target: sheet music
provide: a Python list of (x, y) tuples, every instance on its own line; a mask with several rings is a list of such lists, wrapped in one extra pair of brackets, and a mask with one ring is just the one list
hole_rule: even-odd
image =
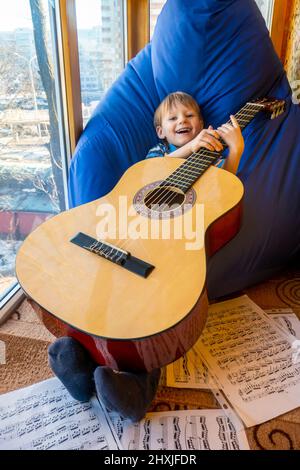
[(209, 309), (208, 319), (203, 333), (194, 348), (207, 365), (218, 385), (222, 389), (232, 406), (247, 426), (259, 424), (300, 406), (300, 361), (295, 361), (293, 346), (297, 339), (280, 326), (253, 302), (246, 295), (241, 297), (211, 305)]
[(227, 417), (221, 409), (216, 410), (203, 410), (175, 411), (148, 413), (142, 421), (136, 424), (125, 421), (116, 414), (110, 412), (110, 417), (115, 427), (116, 431), (124, 449), (132, 450), (228, 450), (249, 449), (247, 438), (244, 429), (239, 432), (234, 420)]
[(19, 390), (5, 394), (0, 396), (0, 449), (29, 450), (44, 450), (48, 449), (71, 450), (95, 449), (100, 450), (117, 450), (119, 442), (116, 434), (111, 431), (107, 417), (97, 402), (97, 409), (95, 413), (93, 402), (80, 403), (72, 398), (57, 378), (53, 378)]
[(279, 325), (283, 327), (285, 332), (287, 331), (298, 339), (300, 339), (300, 322), (296, 314), (292, 310), (288, 309), (269, 309), (265, 310), (271, 318), (275, 320)]
[[(170, 364), (166, 368), (166, 378), (165, 385), (169, 387), (180, 388), (207, 389), (214, 389), (216, 384), (209, 372), (207, 367), (194, 349), (192, 349), (178, 360)], [(287, 331), (294, 336), (300, 339), (300, 322), (295, 313), (290, 308), (272, 308), (264, 311), (283, 328), (285, 333)]]
[(199, 357), (192, 348), (189, 352), (176, 361), (170, 364), (166, 368), (166, 384), (168, 387), (185, 388), (212, 389), (214, 385), (209, 375), (208, 369), (200, 357)]

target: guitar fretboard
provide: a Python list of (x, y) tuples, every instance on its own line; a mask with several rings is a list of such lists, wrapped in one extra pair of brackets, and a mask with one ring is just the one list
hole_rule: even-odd
[[(206, 170), (219, 159), (222, 153), (227, 146), (222, 140), (223, 150), (219, 152), (215, 151), (210, 151), (202, 147), (198, 152), (194, 153), (187, 158), (183, 164), (179, 167), (159, 185), (162, 186), (174, 186), (180, 189), (185, 193)], [(248, 125), (258, 113), (264, 109), (264, 105), (257, 103), (247, 103), (235, 116), (242, 131)], [(231, 120), (226, 123), (231, 123)]]

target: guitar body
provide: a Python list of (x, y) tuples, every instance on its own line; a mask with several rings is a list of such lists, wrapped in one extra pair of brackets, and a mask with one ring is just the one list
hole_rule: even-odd
[[(174, 158), (158, 158), (141, 161), (129, 168), (112, 192), (102, 198), (60, 214), (47, 221), (30, 234), (19, 250), (16, 262), (16, 273), (22, 288), (35, 305), (47, 328), (57, 336), (69, 335), (76, 338), (86, 347), (97, 362), (121, 370), (151, 370), (174, 361), (187, 351), (197, 340), (205, 324), (208, 304), (205, 286), (206, 270), (206, 259), (231, 239), (239, 229), (241, 218), (241, 203), (243, 196), (243, 186), (239, 179), (230, 173), (215, 167), (210, 167), (193, 185), (193, 201), (188, 211), (165, 218), (152, 218), (139, 211), (139, 203), (132, 207), (127, 218), (125, 213), (134, 200), (139, 190), (165, 178), (182, 164), (182, 160)], [(118, 265), (70, 242), (79, 231), (98, 239), (99, 223), (106, 207), (113, 207), (118, 229), (114, 237), (106, 241), (129, 252), (133, 256), (152, 264), (154, 268), (146, 278), (129, 271)], [(141, 231), (151, 221), (153, 233), (174, 232), (177, 226), (190, 227), (179, 237), (143, 237), (135, 239), (128, 239), (128, 228)], [(193, 241), (190, 235), (198, 231), (203, 232), (204, 245), (191, 249)], [(128, 205), (125, 209), (125, 196)]]

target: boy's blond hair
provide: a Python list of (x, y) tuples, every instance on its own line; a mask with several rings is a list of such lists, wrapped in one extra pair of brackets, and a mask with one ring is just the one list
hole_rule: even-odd
[(185, 106), (190, 107), (198, 114), (201, 119), (202, 119), (200, 108), (198, 104), (191, 95), (186, 93), (177, 91), (168, 95), (160, 104), (156, 110), (154, 116), (154, 125), (156, 129), (159, 125), (161, 127), (163, 116), (173, 108), (173, 106), (179, 103)]

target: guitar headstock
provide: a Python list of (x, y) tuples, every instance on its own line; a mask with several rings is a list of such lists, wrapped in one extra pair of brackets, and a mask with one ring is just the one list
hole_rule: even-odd
[(286, 106), (286, 104), (285, 100), (281, 100), (270, 98), (262, 98), (264, 99), (259, 99), (255, 101), (254, 100), (254, 104), (258, 104), (262, 106), (262, 110), (270, 114), (270, 118), (273, 119), (277, 117), (282, 114), (285, 110)]

